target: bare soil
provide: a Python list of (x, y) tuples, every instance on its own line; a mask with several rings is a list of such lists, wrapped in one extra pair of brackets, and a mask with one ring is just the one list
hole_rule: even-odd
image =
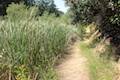
[(58, 75), (59, 80), (90, 80), (89, 77), (89, 71), (87, 65), (87, 59), (79, 53), (81, 53), (80, 47), (79, 49), (77, 42), (71, 49), (69, 52), (69, 54), (64, 58), (66, 59), (62, 60), (62, 62), (56, 67), (56, 71)]

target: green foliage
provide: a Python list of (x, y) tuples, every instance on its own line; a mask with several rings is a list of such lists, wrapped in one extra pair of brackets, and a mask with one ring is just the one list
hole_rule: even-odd
[(38, 12), (38, 8), (36, 7), (32, 7), (28, 8), (27, 6), (22, 3), (21, 4), (17, 4), (11, 3), (13, 4), (10, 4), (6, 11), (7, 11), (7, 16), (9, 19), (16, 20), (22, 20), (30, 18), (37, 16)]
[(83, 23), (84, 23), (91, 20), (90, 19), (89, 17), (88, 19), (88, 15), (92, 15), (90, 11), (90, 0), (65, 0), (67, 5), (70, 6), (70, 10), (72, 19), (73, 19), (72, 22), (73, 24), (80, 23), (78, 22)]
[[(58, 21), (62, 21), (54, 16), (50, 15), (52, 16), (45, 15), (41, 17), (35, 17), (36, 12), (36, 8), (32, 8), (28, 8), (24, 5), (23, 4), (19, 5), (17, 4), (13, 4), (8, 8), (7, 12), (8, 12), (7, 18), (3, 20), (1, 20), (0, 25), (0, 75), (4, 75), (0, 77), (0, 80), (8, 80), (8, 78), (15, 78), (18, 80), (57, 80), (56, 74), (53, 68), (55, 64), (57, 59), (63, 55), (64, 55), (65, 50), (67, 47), (69, 42), (69, 37), (74, 33), (75, 29), (70, 26), (65, 25), (67, 24), (58, 23)], [(21, 13), (17, 12), (20, 11)], [(16, 12), (13, 11), (16, 10)], [(34, 10), (34, 9), (35, 9), (35, 13)], [(54, 21), (53, 19), (54, 17)]]
[(6, 13), (6, 9), (10, 3), (11, 4), (12, 2), (16, 3), (18, 3), (25, 0), (0, 0), (0, 15), (5, 15)]
[(75, 27), (77, 27), (77, 33), (81, 39), (82, 41), (85, 37), (85, 30), (87, 26), (88, 25), (79, 24)]
[(60, 11), (58, 11), (55, 4), (54, 5), (54, 0), (27, 0), (27, 4), (30, 5), (37, 6), (39, 9), (39, 15), (43, 15), (46, 10), (49, 14), (54, 13), (57, 15), (55, 16), (59, 16), (60, 15)]
[(80, 47), (84, 56), (88, 59), (88, 64), (90, 72), (90, 76), (91, 80), (113, 80), (115, 72), (114, 69), (113, 65), (114, 65), (112, 61), (110, 60), (108, 61), (105, 57), (104, 59), (100, 58), (97, 56), (96, 55), (100, 53), (94, 53), (93, 48), (88, 47), (84, 42), (81, 42), (80, 45)]
[(72, 21), (73, 24), (81, 23), (85, 23), (85, 24), (89, 23), (94, 22), (97, 24), (97, 30), (98, 28), (101, 33), (102, 33), (102, 37), (105, 36), (106, 38), (110, 38), (111, 39), (110, 41), (112, 45), (113, 46), (117, 48), (118, 48), (116, 52), (119, 56), (120, 54), (120, 46), (119, 48), (120, 44), (120, 35), (119, 37), (120, 33), (120, 14), (119, 16), (120, 10), (119, 11), (120, 7), (120, 0), (65, 0), (68, 6), (70, 6), (70, 8), (72, 16), (71, 16), (73, 20)]
[[(55, 3), (54, 5), (54, 0), (11, 0), (7, 1), (9, 0), (3, 0), (5, 1), (0, 1), (0, 15), (6, 15), (6, 10), (8, 6), (12, 3), (13, 3), (17, 4), (15, 3), (20, 4), (22, 2), (29, 7), (31, 6), (35, 6), (38, 7), (39, 11), (39, 14), (40, 16), (44, 14), (45, 11), (46, 13), (46, 11), (50, 14), (55, 13), (57, 17), (58, 16), (59, 16), (64, 13), (62, 13), (62, 12), (57, 9)], [(18, 11), (17, 10), (17, 12), (18, 12)]]

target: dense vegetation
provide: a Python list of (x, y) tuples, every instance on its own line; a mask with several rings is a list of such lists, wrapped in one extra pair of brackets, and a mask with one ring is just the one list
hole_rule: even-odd
[[(81, 40), (80, 47), (83, 51), (84, 56), (87, 57), (90, 69), (91, 79), (94, 80), (112, 80), (113, 76), (114, 73), (110, 73), (113, 71), (113, 66), (111, 62), (111, 60), (107, 60), (105, 59), (110, 59), (109, 55), (110, 57), (113, 49), (117, 55), (120, 55), (120, 14), (119, 16), (120, 8), (120, 0), (65, 0), (67, 4), (70, 8), (67, 13), (63, 14), (63, 12), (59, 11), (54, 3), (54, 0), (1, 0), (0, 3), (0, 80), (58, 80), (58, 78), (54, 68), (57, 64), (58, 61), (66, 54), (68, 49), (76, 40), (77, 39)], [(102, 56), (103, 61), (102, 59), (98, 56)], [(99, 49), (100, 53), (96, 51)], [(92, 52), (94, 51), (94, 48), (96, 52)], [(107, 41), (108, 43), (104, 42)]]
[(87, 44), (83, 42), (81, 42), (80, 44), (80, 48), (84, 51), (82, 51), (83, 55), (87, 57), (89, 64), (88, 64), (90, 72), (90, 76), (91, 80), (113, 80), (113, 79), (115, 75), (114, 76), (113, 63), (109, 60), (103, 59), (103, 57), (101, 58), (95, 55), (98, 55), (95, 53), (94, 52), (93, 48), (87, 46)]
[(21, 2), (28, 6), (28, 7), (33, 6), (37, 6), (39, 10), (38, 15), (43, 15), (45, 11), (46, 13), (46, 10), (49, 14), (53, 13), (57, 15), (55, 16), (59, 16), (63, 13), (57, 9), (55, 3), (54, 5), (54, 0), (8, 0), (10, 1), (6, 0), (1, 0), (0, 3), (0, 15), (5, 15), (6, 14), (6, 10), (9, 4), (14, 3), (12, 2), (17, 3), (21, 3)]
[(97, 30), (98, 28), (101, 33), (102, 33), (102, 38), (103, 36), (106, 37), (108, 39), (110, 39), (111, 45), (116, 48), (115, 53), (118, 55), (120, 55), (120, 50), (119, 52), (120, 48), (120, 13), (119, 15), (120, 11), (120, 0), (66, 0), (66, 4), (71, 7), (70, 8), (71, 16), (73, 20), (72, 22), (73, 24), (80, 23), (89, 24), (87, 23), (95, 22), (96, 26), (97, 24)]
[[(36, 17), (37, 11), (38, 11), (36, 7), (32, 7), (28, 9), (25, 5), (21, 4), (22, 5), (16, 4), (11, 4), (7, 10), (7, 15), (4, 19), (0, 21), (0, 67), (0, 76), (1, 74), (0, 80), (15, 80), (13, 79), (22, 80), (56, 80), (55, 73), (53, 67), (55, 64), (57, 59), (61, 57), (64, 54), (69, 42), (70, 35), (74, 33), (75, 31), (75, 29), (68, 25), (62, 22), (61, 18), (56, 18), (56, 16), (54, 14), (50, 16), (47, 14), (41, 17)], [(59, 20), (60, 22), (58, 23), (57, 21)], [(21, 13), (18, 12), (20, 11)], [(53, 19), (54, 17), (54, 21)], [(46, 20), (47, 18), (47, 22)]]

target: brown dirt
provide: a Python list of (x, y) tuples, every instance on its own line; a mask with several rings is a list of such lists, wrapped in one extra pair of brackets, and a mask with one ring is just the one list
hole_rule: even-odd
[(60, 64), (56, 67), (56, 71), (58, 75), (59, 80), (90, 80), (89, 77), (89, 71), (86, 65), (87, 65), (87, 59), (80, 54), (80, 52), (81, 52), (79, 48), (75, 43), (75, 47), (74, 45), (71, 50), (69, 52), (70, 54), (66, 56), (66, 58), (60, 63), (62, 64)]
[(118, 62), (117, 64), (116, 62), (115, 69), (116, 70), (115, 79), (113, 80), (120, 80), (120, 62)]

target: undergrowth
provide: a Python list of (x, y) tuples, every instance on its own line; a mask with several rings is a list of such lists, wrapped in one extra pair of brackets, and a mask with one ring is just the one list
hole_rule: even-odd
[(109, 60), (109, 61), (105, 58), (99, 58), (101, 57), (94, 55), (98, 53), (94, 53), (93, 48), (88, 47), (86, 44), (87, 43), (81, 42), (80, 45), (81, 51), (82, 49), (82, 53), (88, 60), (88, 64), (90, 72), (90, 76), (91, 80), (113, 80), (114, 76), (114, 73), (113, 62)]
[(22, 4), (20, 5), (16, 4), (12, 4), (8, 7), (7, 11), (7, 15), (4, 20), (1, 20), (0, 23), (0, 80), (57, 80), (56, 72), (55, 72), (54, 68), (53, 68), (58, 58), (65, 53), (65, 49), (67, 48), (69, 41), (69, 37), (70, 37), (73, 32), (74, 34), (75, 29), (68, 25), (68, 27), (66, 24), (58, 22), (56, 24), (56, 21), (62, 21), (53, 15), (49, 16), (45, 15), (41, 17), (35, 15), (37, 11), (36, 12), (37, 8), (33, 7), (29, 8), (26, 8), (26, 6)]

